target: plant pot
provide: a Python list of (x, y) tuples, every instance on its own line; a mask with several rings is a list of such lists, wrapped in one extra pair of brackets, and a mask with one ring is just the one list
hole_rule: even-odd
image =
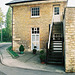
[(40, 58), (41, 63), (44, 64), (45, 63), (45, 59), (42, 59)]
[(33, 49), (33, 54), (36, 54), (36, 49)]
[(33, 51), (33, 54), (36, 54), (36, 51)]
[(24, 51), (21, 51), (20, 54), (24, 54)]
[(45, 62), (40, 62), (43, 64), (45, 64)]

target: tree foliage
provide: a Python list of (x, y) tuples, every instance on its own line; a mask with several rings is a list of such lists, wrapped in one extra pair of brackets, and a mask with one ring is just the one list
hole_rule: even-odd
[(4, 17), (3, 13), (0, 7), (0, 24), (3, 20), (2, 16), (3, 17)]
[[(6, 23), (5, 21), (6, 25), (6, 28), (3, 28), (2, 31), (2, 38), (4, 42), (8, 42), (12, 41), (12, 10), (9, 6), (9, 8), (6, 15)], [(4, 21), (3, 20), (2, 16), (3, 17), (4, 16), (1, 10), (1, 7), (0, 10), (0, 22)], [(0, 30), (0, 42), (1, 40), (1, 28)]]
[(12, 41), (12, 10), (10, 6), (9, 8), (6, 15), (6, 36), (5, 34), (6, 40), (4, 41)]
[(2, 27), (3, 22), (4, 24), (3, 18), (4, 16), (2, 11), (0, 7), (0, 41), (2, 41), (1, 37), (2, 37), (1, 33), (2, 35), (2, 29), (1, 31)]

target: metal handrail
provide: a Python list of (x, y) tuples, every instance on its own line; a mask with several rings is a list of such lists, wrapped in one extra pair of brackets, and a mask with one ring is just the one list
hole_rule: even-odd
[(52, 22), (50, 26), (49, 37), (48, 45), (48, 49), (49, 49), (51, 40), (51, 36), (53, 24), (54, 16), (52, 18)]

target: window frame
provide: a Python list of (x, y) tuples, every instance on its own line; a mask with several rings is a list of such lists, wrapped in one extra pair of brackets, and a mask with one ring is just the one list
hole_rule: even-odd
[[(54, 15), (59, 15), (60, 13), (60, 7), (55, 7), (54, 6)], [(57, 8), (59, 8), (59, 14), (57, 11), (58, 9)], [(55, 9), (56, 8), (56, 11)]]
[[(40, 7), (31, 7), (31, 18), (35, 17), (33, 18), (37, 17), (40, 17)], [(32, 8), (39, 8), (39, 15), (33, 16), (32, 15)]]

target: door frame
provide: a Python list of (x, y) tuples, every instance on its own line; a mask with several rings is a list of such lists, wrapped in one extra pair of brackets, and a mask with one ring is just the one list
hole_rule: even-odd
[[(59, 16), (60, 19), (60, 6), (53, 6), (53, 16)], [(59, 7), (59, 15), (54, 15), (55, 11), (54, 13), (54, 9), (55, 7)]]
[(38, 35), (36, 34), (32, 34), (32, 28), (39, 28), (39, 35), (38, 33), (39, 37), (39, 49), (37, 50), (40, 50), (40, 28), (38, 27), (32, 27), (31, 30), (31, 51), (32, 49), (32, 35)]

